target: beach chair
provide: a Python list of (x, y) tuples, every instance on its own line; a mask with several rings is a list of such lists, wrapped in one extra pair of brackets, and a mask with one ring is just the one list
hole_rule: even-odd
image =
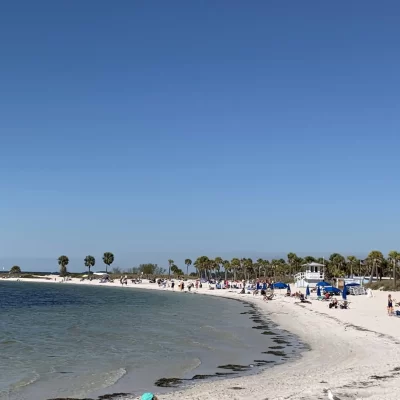
[(338, 302), (340, 310), (341, 309), (349, 309), (349, 306), (350, 302), (346, 300), (343, 300)]

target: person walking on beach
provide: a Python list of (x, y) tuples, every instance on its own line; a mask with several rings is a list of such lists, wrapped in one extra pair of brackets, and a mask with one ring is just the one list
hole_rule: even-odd
[(388, 296), (388, 303), (387, 308), (388, 314), (389, 316), (393, 314), (393, 303), (392, 298), (390, 293)]
[(171, 285), (172, 290), (174, 290), (175, 282), (173, 281), (172, 280)]

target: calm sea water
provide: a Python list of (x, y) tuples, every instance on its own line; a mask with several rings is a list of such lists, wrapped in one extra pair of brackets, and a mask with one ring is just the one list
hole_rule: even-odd
[[(197, 374), (209, 374), (219, 371), (218, 366), (228, 364), (254, 365), (254, 360), (260, 359), (281, 362), (283, 358), (272, 354), (260, 354), (275, 344), (271, 335), (262, 335), (260, 330), (253, 328), (256, 324), (245, 311), (250, 309), (239, 302), (199, 295), (120, 288), (38, 283), (0, 282), (0, 399), (15, 400), (42, 400), (52, 398), (72, 397), (76, 398), (93, 397), (106, 393), (125, 392), (137, 394), (150, 389), (160, 391), (153, 386), (156, 380), (165, 377), (190, 378)], [(297, 346), (292, 344), (289, 351), (295, 354)]]

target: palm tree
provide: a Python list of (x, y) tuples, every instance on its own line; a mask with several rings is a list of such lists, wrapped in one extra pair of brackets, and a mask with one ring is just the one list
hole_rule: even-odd
[(188, 269), (191, 264), (192, 266), (192, 261), (189, 259), (185, 259), (185, 263), (187, 267), (187, 271), (186, 275), (188, 275)]
[(15, 265), (10, 269), (9, 274), (21, 274), (21, 268), (19, 266)]
[(274, 277), (274, 283), (276, 283), (276, 274), (277, 268), (279, 264), (279, 260), (273, 259), (272, 261), (271, 259), (271, 264), (270, 264), (272, 268)]
[(108, 268), (114, 261), (114, 257), (113, 253), (109, 252), (105, 252), (103, 256), (103, 261), (106, 266), (106, 272), (108, 272)]
[(223, 266), (225, 273), (225, 282), (227, 279), (227, 275), (228, 271), (232, 270), (231, 269), (231, 266), (229, 261), (228, 260), (224, 260), (223, 262)]
[(220, 257), (216, 257), (214, 261), (215, 261), (215, 262), (218, 267), (216, 268), (219, 272), (220, 270), (220, 268), (223, 267), (223, 262), (224, 262), (222, 258)]
[(89, 272), (89, 276), (90, 274), (90, 270), (95, 264), (95, 258), (93, 256), (89, 255), (85, 257), (84, 261), (84, 265), (88, 268)]
[(67, 275), (67, 265), (69, 264), (69, 260), (67, 256), (63, 255), (58, 258), (58, 263), (60, 267), (60, 276), (64, 277), (65, 276)]
[(383, 254), (379, 251), (375, 250), (370, 252), (367, 258), (368, 262), (371, 266), (371, 273), (369, 283), (372, 283), (372, 281), (375, 271), (377, 279), (378, 279), (378, 265), (379, 267), (383, 260)]
[(358, 267), (359, 263), (359, 260), (354, 256), (347, 256), (348, 264), (350, 267), (350, 276), (353, 277), (353, 272), (357, 265)]
[(207, 270), (209, 261), (209, 258), (206, 256), (200, 256), (195, 260), (194, 265), (197, 271), (198, 271), (199, 277), (200, 279), (202, 276), (202, 272)]
[(233, 258), (231, 261), (231, 268), (233, 269), (234, 275), (234, 280), (236, 281), (237, 276), (237, 272), (240, 268), (240, 260), (237, 258)]
[(169, 278), (171, 274), (171, 268), (173, 264), (174, 266), (174, 260), (170, 259), (168, 261), (169, 266), (168, 273)]
[(397, 271), (396, 271), (398, 263), (400, 260), (400, 253), (396, 251), (390, 251), (388, 255), (388, 261), (392, 263), (393, 267), (393, 272), (394, 288), (396, 288), (397, 278)]
[(345, 273), (345, 263), (346, 265), (345, 259), (342, 255), (337, 253), (334, 253), (330, 255), (329, 260), (331, 263), (332, 267), (333, 275), (338, 277), (344, 275)]
[(290, 275), (291, 275), (294, 269), (294, 267), (298, 258), (296, 254), (291, 252), (287, 254), (287, 260), (288, 264), (290, 267), (290, 272), (289, 270)]
[(244, 264), (245, 272), (249, 273), (247, 274), (249, 280), (251, 277), (251, 272), (253, 272), (253, 260), (251, 258), (247, 258), (246, 260), (245, 258)]

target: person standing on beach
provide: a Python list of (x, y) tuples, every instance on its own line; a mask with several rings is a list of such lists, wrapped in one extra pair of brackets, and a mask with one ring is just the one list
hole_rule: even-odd
[(393, 314), (393, 303), (392, 298), (390, 293), (388, 296), (388, 303), (387, 308), (388, 314), (389, 316)]
[(173, 281), (172, 280), (171, 285), (172, 290), (174, 290), (174, 288), (175, 282)]

